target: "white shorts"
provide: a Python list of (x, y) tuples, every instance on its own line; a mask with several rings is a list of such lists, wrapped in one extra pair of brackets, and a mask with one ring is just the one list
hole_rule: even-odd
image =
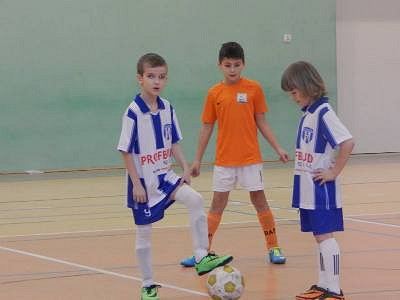
[(262, 163), (254, 164), (241, 167), (230, 167), (214, 166), (213, 179), (213, 191), (218, 192), (228, 192), (232, 190), (239, 184), (243, 188), (250, 192), (251, 191), (264, 190), (263, 169)]

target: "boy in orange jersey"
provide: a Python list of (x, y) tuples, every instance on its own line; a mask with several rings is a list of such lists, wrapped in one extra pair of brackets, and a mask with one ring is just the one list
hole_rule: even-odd
[[(261, 85), (255, 81), (240, 76), (245, 65), (244, 52), (242, 47), (236, 42), (223, 43), (219, 53), (219, 65), (224, 77), (224, 81), (217, 84), (209, 89), (202, 116), (202, 125), (199, 136), (197, 152), (191, 168), (192, 176), (197, 177), (200, 173), (200, 163), (213, 131), (215, 120), (218, 124), (218, 130), (216, 152), (216, 160), (213, 175), (213, 199), (208, 215), (209, 247), (211, 248), (212, 239), (220, 223), (223, 212), (227, 204), (230, 191), (238, 184), (249, 191), (251, 201), (256, 209), (258, 218), (264, 232), (268, 251), (267, 260), (275, 264), (284, 264), (286, 260), (277, 241), (274, 218), (266, 200), (264, 192), (263, 171), (262, 160), (257, 137), (257, 128), (279, 156), (281, 161), (287, 162), (289, 158), (287, 153), (278, 143), (264, 115), (267, 110), (265, 98)], [(193, 267), (195, 262), (192, 256), (181, 261), (181, 265), (188, 267)]]

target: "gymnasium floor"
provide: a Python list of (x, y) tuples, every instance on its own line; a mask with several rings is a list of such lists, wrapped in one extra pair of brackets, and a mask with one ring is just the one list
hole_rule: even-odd
[[(125, 206), (125, 189), (122, 171), (106, 171), (44, 174), (38, 175), (0, 175), (0, 299), (9, 300), (90, 299), (139, 299), (140, 276), (134, 252), (134, 227), (130, 211)], [(400, 202), (398, 197), (400, 190), (400, 154), (366, 155), (352, 157), (342, 176), (342, 187), (345, 217), (345, 232), (337, 235), (342, 251), (341, 268), (341, 283), (347, 299), (359, 300), (380, 299), (400, 299)], [(294, 295), (313, 284), (316, 279), (316, 267), (315, 248), (312, 235), (299, 232), (297, 211), (290, 208), (290, 197), (292, 185), (292, 175), (291, 164), (285, 166), (275, 163), (265, 164), (266, 193), (276, 218), (279, 238), (288, 260), (286, 265), (272, 265), (266, 262), (264, 239), (253, 208), (249, 202), (247, 193), (241, 190), (233, 192), (221, 226), (214, 240), (214, 250), (218, 253), (231, 253), (235, 258), (232, 264), (244, 274), (246, 285), (245, 292), (241, 299), (254, 300), (275, 300), (294, 299)], [(156, 280), (163, 286), (159, 293), (162, 300), (207, 299), (205, 284), (206, 276), (198, 277), (192, 269), (184, 269), (179, 266), (179, 259), (191, 254), (191, 244), (186, 209), (176, 204), (170, 207), (164, 220), (156, 224), (153, 233), (153, 260)], [(191, 184), (204, 195), (208, 208), (211, 197), (211, 171), (205, 171)]]

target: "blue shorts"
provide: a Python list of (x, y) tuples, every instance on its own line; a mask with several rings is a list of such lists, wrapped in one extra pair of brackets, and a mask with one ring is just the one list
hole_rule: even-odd
[(336, 231), (344, 231), (342, 208), (338, 208), (336, 209), (331, 209), (327, 210), (321, 209), (314, 210), (306, 209), (300, 209), (301, 232), (313, 232), (314, 235), (318, 235), (335, 232)]
[(145, 225), (150, 224), (156, 222), (160, 220), (164, 217), (164, 212), (170, 205), (174, 203), (174, 200), (170, 200), (170, 196), (180, 184), (181, 179), (179, 179), (173, 186), (170, 191), (163, 200), (162, 200), (153, 207), (149, 207), (147, 203), (134, 203), (132, 210), (133, 215), (134, 219), (136, 225)]

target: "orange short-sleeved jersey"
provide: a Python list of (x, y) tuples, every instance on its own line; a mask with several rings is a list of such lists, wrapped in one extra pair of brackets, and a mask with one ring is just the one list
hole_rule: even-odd
[(263, 113), (267, 111), (267, 107), (265, 97), (261, 85), (256, 81), (241, 77), (240, 81), (233, 85), (227, 85), (222, 82), (215, 85), (209, 89), (202, 116), (203, 123), (213, 123), (217, 120), (218, 128), (215, 164), (219, 166), (242, 166), (262, 162), (257, 135), (257, 127), (255, 121), (255, 113)]

